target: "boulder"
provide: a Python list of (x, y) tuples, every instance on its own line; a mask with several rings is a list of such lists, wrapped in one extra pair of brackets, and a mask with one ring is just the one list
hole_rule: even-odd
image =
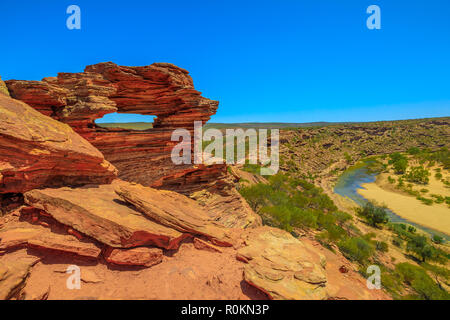
[(71, 188), (67, 187), (55, 189), (32, 190), (24, 194), (25, 202), (32, 207), (42, 210), (49, 214), (57, 221), (81, 233), (112, 247), (123, 248), (151, 245), (167, 249), (175, 249), (186, 235), (174, 229), (162, 225), (148, 219), (120, 199), (115, 192), (115, 184), (129, 184), (122, 181), (115, 181), (112, 185), (89, 186), (78, 188)]
[(0, 250), (11, 250), (23, 247), (32, 248), (39, 250), (50, 250), (59, 253), (66, 253), (88, 258), (97, 259), (101, 252), (101, 248), (91, 242), (80, 241), (70, 235), (66, 234), (66, 235), (53, 232), (48, 228), (43, 227), (26, 223), (9, 223), (6, 228), (2, 229), (0, 232)]
[(115, 190), (121, 199), (133, 205), (138, 210), (151, 219), (161, 224), (185, 233), (189, 233), (197, 235), (202, 235), (210, 239), (213, 243), (223, 246), (231, 246), (231, 240), (224, 228), (212, 221), (202, 207), (193, 200), (185, 196), (172, 191), (158, 190), (143, 186), (138, 184), (122, 183), (117, 183)]
[(328, 298), (326, 288), (327, 279), (325, 271), (325, 258), (321, 255), (309, 250), (297, 239), (285, 231), (279, 229), (268, 227), (259, 227), (261, 228), (249, 229), (243, 236), (244, 246), (238, 249), (238, 260), (246, 262), (244, 269), (244, 279), (250, 284), (258, 288), (267, 294), (271, 299), (302, 300), (315, 300)]
[(138, 247), (136, 248), (126, 249), (108, 248), (104, 255), (105, 259), (110, 263), (119, 265), (138, 266), (150, 267), (157, 264), (161, 263), (163, 259), (163, 252), (160, 248)]
[(68, 185), (78, 186), (90, 183), (109, 183), (116, 177), (117, 171), (111, 164), (104, 159), (103, 155), (88, 142), (76, 133), (67, 125), (43, 115), (24, 103), (0, 94), (0, 156), (0, 193), (22, 193), (36, 188), (49, 187), (58, 187)]

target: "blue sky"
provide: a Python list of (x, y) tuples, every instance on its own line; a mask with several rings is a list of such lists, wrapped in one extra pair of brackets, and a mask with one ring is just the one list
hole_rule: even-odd
[[(220, 101), (219, 109), (212, 122), (300, 122), (323, 121), (366, 121), (450, 116), (450, 0), (390, 0), (386, 1), (376, 0), (324, 0), (218, 1), (214, 0), (196, 1), (139, 1), (135, 0), (105, 1), (58, 0), (52, 1), (16, 1), (0, 2), (0, 24), (1, 28), (0, 73), (3, 79), (19, 79), (36, 80), (62, 72), (81, 72), (86, 65), (107, 61), (125, 65), (146, 65), (156, 62), (170, 62), (189, 70), (196, 86), (206, 97)], [(81, 30), (67, 30), (66, 25), (66, 7), (76, 3), (81, 9)], [(366, 26), (367, 6), (377, 4), (381, 9), (381, 30), (369, 30)], [(140, 117), (127, 116), (123, 121), (142, 121)]]

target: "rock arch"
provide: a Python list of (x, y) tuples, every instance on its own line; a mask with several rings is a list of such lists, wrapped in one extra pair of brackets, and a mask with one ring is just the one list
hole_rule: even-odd
[[(78, 133), (90, 142), (103, 153), (106, 159), (116, 166), (122, 179), (136, 182), (149, 186), (166, 188), (187, 193), (210, 184), (216, 184), (219, 177), (225, 174), (225, 165), (217, 165), (208, 167), (187, 165), (176, 166), (171, 162), (170, 153), (175, 142), (170, 140), (172, 131), (177, 128), (184, 128), (193, 131), (194, 121), (206, 123), (217, 110), (218, 102), (202, 97), (200, 92), (195, 90), (192, 79), (186, 70), (169, 63), (155, 63), (149, 66), (135, 67), (120, 66), (111, 62), (88, 65), (82, 73), (59, 73), (57, 77), (49, 77), (39, 81), (29, 81), (11, 80), (5, 81), (12, 97), (24, 101), (42, 113), (70, 125)], [(142, 131), (102, 128), (95, 124), (95, 120), (113, 112), (142, 114), (156, 116), (152, 130)]]

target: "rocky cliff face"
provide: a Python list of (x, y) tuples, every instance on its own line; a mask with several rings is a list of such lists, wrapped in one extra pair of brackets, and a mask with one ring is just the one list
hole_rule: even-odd
[[(225, 174), (225, 166), (196, 167), (189, 165), (174, 165), (170, 158), (171, 151), (176, 142), (171, 142), (171, 134), (175, 128), (184, 128), (193, 133), (194, 121), (206, 122), (216, 111), (219, 102), (202, 97), (200, 92), (194, 89), (193, 82), (187, 71), (168, 63), (158, 63), (142, 67), (127, 67), (108, 62), (89, 66), (81, 73), (61, 73), (55, 78), (45, 78), (41, 81), (21, 81), (13, 80), (5, 81), (12, 96), (30, 105), (43, 114), (70, 125), (74, 130), (100, 150), (108, 161), (117, 167), (120, 178), (149, 186), (160, 187), (185, 192), (212, 184)], [(98, 127), (94, 121), (112, 112), (140, 114), (156, 116), (153, 128), (145, 131), (139, 131), (120, 129), (107, 129)]]

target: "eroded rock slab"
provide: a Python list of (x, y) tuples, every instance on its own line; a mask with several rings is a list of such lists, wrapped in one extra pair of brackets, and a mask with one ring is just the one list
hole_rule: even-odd
[(5, 95), (10, 96), (9, 93), (9, 92), (5, 84), (2, 80), (0, 76), (0, 94), (4, 94)]
[(297, 239), (285, 231), (269, 227), (262, 227), (248, 230), (243, 236), (244, 246), (238, 249), (238, 256), (239, 260), (248, 262), (244, 268), (244, 275), (245, 281), (258, 288), (267, 294), (273, 299), (286, 299), (299, 300), (322, 299), (327, 298), (326, 284), (327, 280), (325, 270), (325, 258), (309, 250)]
[(228, 187), (221, 190), (201, 190), (193, 193), (189, 196), (198, 202), (211, 218), (219, 224), (227, 228), (238, 228), (242, 229), (259, 227), (262, 226), (262, 220), (260, 216), (254, 212), (245, 200), (234, 187)]
[(170, 191), (158, 190), (136, 184), (122, 183), (115, 183), (115, 192), (125, 201), (135, 206), (138, 210), (151, 219), (164, 225), (182, 232), (206, 236), (217, 245), (226, 246), (232, 246), (231, 240), (225, 229), (217, 224), (209, 218), (208, 214), (194, 201), (183, 195)]
[(174, 229), (162, 225), (148, 219), (122, 201), (116, 194), (114, 185), (102, 185), (77, 188), (68, 188), (33, 190), (25, 193), (25, 202), (31, 206), (45, 211), (60, 223), (71, 227), (77, 231), (112, 247), (127, 248), (148, 245), (169, 249), (174, 249), (178, 247), (179, 243), (186, 235)]
[(105, 259), (110, 263), (119, 265), (138, 266), (150, 267), (157, 264), (161, 263), (163, 259), (163, 252), (160, 248), (139, 247), (137, 248), (126, 249), (108, 248), (104, 255)]
[(62, 253), (66, 253), (88, 258), (97, 259), (101, 252), (101, 248), (91, 242), (78, 240), (73, 236), (66, 234), (67, 235), (52, 232), (49, 228), (42, 227), (38, 225), (34, 225), (23, 222), (13, 222), (6, 225), (8, 226), (0, 231), (0, 250), (13, 250), (24, 247), (42, 250), (50, 250)]
[(58, 187), (66, 185), (82, 185), (90, 183), (109, 183), (116, 177), (117, 171), (111, 164), (104, 159), (103, 155), (88, 142), (76, 133), (67, 125), (43, 115), (22, 102), (8, 97), (2, 94), (0, 100), (0, 193), (21, 193), (32, 189), (44, 187)]
[(195, 248), (199, 250), (203, 250), (211, 252), (222, 253), (222, 250), (219, 248), (203, 240), (198, 238), (194, 238), (193, 243)]

